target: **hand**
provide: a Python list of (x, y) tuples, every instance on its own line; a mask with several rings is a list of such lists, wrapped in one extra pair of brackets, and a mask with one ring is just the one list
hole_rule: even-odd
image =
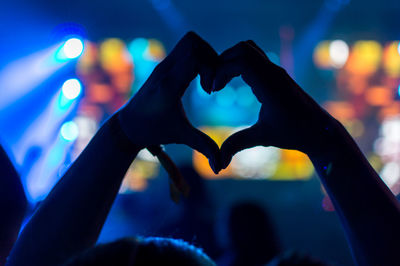
[(292, 80), (285, 70), (271, 62), (263, 51), (252, 41), (246, 41), (238, 44), (222, 53), (219, 58), (219, 64), (217, 68), (213, 85), (213, 91), (222, 90), (232, 78), (241, 75), (242, 79), (250, 86), (258, 101), (262, 103), (258, 121), (252, 126), (230, 136), (223, 144), (221, 148), (221, 154), (222, 158), (221, 167), (226, 168), (229, 164), (233, 155), (242, 150), (256, 146), (274, 146), (287, 149), (295, 149), (307, 153), (311, 153), (316, 150), (321, 143), (324, 130), (334, 119), (326, 112)]
[(193, 32), (188, 32), (178, 43), (172, 51), (154, 70), (146, 82), (133, 98), (120, 110), (118, 114), (121, 126), (125, 133), (130, 139), (132, 143), (142, 148), (152, 145), (176, 143), (181, 144), (185, 144), (205, 155), (209, 160), (211, 166), (214, 170), (218, 160), (219, 148), (217, 144), (208, 136), (194, 127), (189, 121), (186, 116), (182, 105), (181, 98), (192, 80), (199, 74), (201, 79), (201, 84), (205, 91), (210, 93), (212, 89), (212, 84), (215, 73), (215, 68), (218, 58), (217, 53), (203, 40)]

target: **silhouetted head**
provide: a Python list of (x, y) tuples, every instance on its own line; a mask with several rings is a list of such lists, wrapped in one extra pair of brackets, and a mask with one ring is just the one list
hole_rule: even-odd
[(215, 263), (204, 253), (199, 249), (181, 240), (167, 238), (151, 237), (145, 238), (123, 239), (111, 243), (99, 245), (80, 254), (64, 264), (64, 266), (97, 265), (130, 266), (172, 265), (177, 266), (191, 265), (198, 266), (215, 266)]
[(266, 211), (256, 203), (248, 202), (243, 202), (233, 206), (230, 212), (228, 224), (229, 235), (231, 242), (231, 247), (236, 255), (236, 265), (258, 265), (259, 263), (264, 264), (268, 262), (280, 252), (280, 245), (277, 239), (274, 227)]

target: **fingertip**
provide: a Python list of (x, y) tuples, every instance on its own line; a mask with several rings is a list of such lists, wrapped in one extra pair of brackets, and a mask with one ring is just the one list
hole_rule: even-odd
[(200, 40), (200, 36), (196, 33), (193, 31), (188, 31), (184, 36), (183, 38), (190, 38), (188, 39), (193, 38), (199, 38)]
[(230, 163), (232, 159), (233, 155), (230, 148), (228, 147), (230, 146), (229, 143), (226, 142), (225, 141), (221, 147), (220, 166), (221, 169), (226, 169)]
[(212, 170), (215, 174), (218, 174), (218, 172), (215, 165), (213, 160), (211, 159), (209, 159), (209, 164)]
[(207, 71), (202, 71), (200, 74), (200, 83), (204, 91), (210, 94), (213, 90), (214, 73), (210, 70), (205, 70)]
[(216, 89), (216, 85), (215, 80), (214, 78), (212, 85), (212, 91), (213, 93)]
[(223, 157), (221, 161), (221, 170), (224, 169), (226, 169), (229, 165), (231, 161), (233, 156), (231, 155), (227, 155), (223, 156)]
[(226, 77), (226, 76), (222, 74), (217, 72), (217, 73), (214, 79), (212, 86), (213, 87), (212, 91), (214, 92), (222, 90), (231, 79)]

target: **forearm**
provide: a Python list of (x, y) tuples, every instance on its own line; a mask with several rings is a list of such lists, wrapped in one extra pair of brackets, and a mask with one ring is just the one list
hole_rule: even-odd
[(140, 149), (132, 147), (126, 147), (120, 138), (124, 138), (117, 122), (108, 120), (100, 129), (82, 153), (52, 190), (24, 229), (10, 258), (11, 265), (26, 265), (27, 260), (32, 265), (54, 265), (75, 254), (95, 244), (98, 236), (116, 196), (126, 171)]
[(361, 265), (395, 265), (398, 257), (398, 249), (395, 240), (400, 238), (400, 207), (394, 196), (371, 166), (349, 134), (337, 121), (333, 120), (327, 128), (325, 133), (327, 137), (324, 144), (320, 144), (320, 151), (309, 155), (332, 201), (345, 229), (356, 260)]
[(2, 266), (17, 237), (26, 211), (27, 203), (23, 187), (17, 172), (4, 149), (0, 146), (0, 212), (1, 216), (0, 227), (0, 264)]

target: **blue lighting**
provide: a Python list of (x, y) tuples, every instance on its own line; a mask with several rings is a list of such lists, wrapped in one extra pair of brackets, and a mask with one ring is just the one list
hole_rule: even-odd
[(400, 84), (398, 87), (398, 94), (400, 97)]
[(61, 46), (56, 55), (57, 59), (62, 61), (72, 59), (78, 58), (83, 52), (84, 48), (84, 45), (82, 40), (77, 38), (70, 38)]
[(71, 121), (67, 122), (62, 125), (60, 133), (61, 133), (61, 137), (67, 141), (73, 141), (77, 138), (79, 134), (79, 130), (78, 127), (75, 122)]
[(78, 57), (82, 54), (84, 46), (82, 40), (81, 40), (77, 38), (72, 38), (68, 40), (65, 43), (63, 48), (65, 56), (70, 59), (73, 59)]
[(134, 60), (140, 58), (142, 58), (145, 52), (148, 48), (149, 43), (147, 39), (143, 38), (136, 38), (128, 45), (128, 49), (132, 56)]
[(80, 95), (82, 87), (80, 82), (79, 80), (74, 78), (75, 79), (70, 79), (64, 82), (63, 86), (62, 87), (62, 92), (66, 99), (73, 100), (75, 99)]
[(237, 89), (237, 100), (238, 104), (244, 107), (251, 107), (252, 105), (255, 101), (255, 97), (251, 90), (248, 86), (242, 86)]
[(216, 99), (217, 103), (222, 106), (229, 107), (227, 106), (231, 106), (235, 103), (236, 97), (236, 91), (230, 86), (226, 86), (222, 91), (217, 94)]

